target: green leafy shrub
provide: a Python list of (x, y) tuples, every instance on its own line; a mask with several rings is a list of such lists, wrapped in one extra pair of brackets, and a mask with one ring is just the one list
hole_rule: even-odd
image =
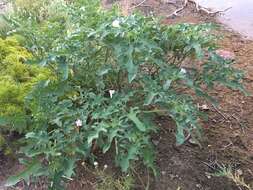
[(216, 54), (215, 38), (210, 32), (212, 27), (208, 24), (198, 25), (185, 24), (166, 26), (154, 18), (135, 14), (125, 17), (121, 16), (117, 10), (105, 11), (99, 7), (99, 1), (78, 0), (66, 6), (62, 2), (58, 6), (64, 8), (65, 16), (61, 19), (50, 16), (39, 22), (30, 18), (29, 20), (18, 17), (13, 18), (16, 32), (27, 38), (26, 45), (37, 59), (35, 62), (49, 66), (56, 74), (58, 80), (41, 83), (28, 95), (26, 105), (31, 110), (32, 118), (31, 122), (32, 128), (26, 135), (27, 146), (22, 149), (25, 155), (33, 160), (30, 165), (23, 173), (10, 179), (8, 185), (13, 185), (21, 179), (29, 179), (28, 176), (47, 175), (52, 182), (50, 189), (61, 189), (61, 182), (64, 177), (68, 178), (73, 175), (76, 161), (82, 159), (95, 160), (94, 147), (99, 148), (104, 154), (109, 150), (113, 150), (115, 157), (115, 162), (125, 173), (135, 161), (140, 160), (156, 174), (154, 163), (154, 149), (149, 136), (157, 130), (151, 119), (157, 113), (162, 113), (171, 117), (177, 125), (176, 139), (178, 144), (185, 142), (185, 137), (189, 132), (197, 138), (200, 136), (201, 128), (198, 123), (201, 114), (194, 103), (193, 92), (197, 96), (210, 100), (208, 90), (218, 83), (228, 87), (245, 91), (240, 84), (243, 74), (232, 67), (233, 61), (223, 59)]

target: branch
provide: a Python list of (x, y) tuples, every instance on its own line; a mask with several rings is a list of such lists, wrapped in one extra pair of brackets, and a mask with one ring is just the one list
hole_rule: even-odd
[(148, 0), (144, 0), (138, 4), (134, 6), (129, 8), (130, 9), (134, 9), (140, 6)]
[(167, 17), (178, 16), (178, 13), (182, 11), (189, 3), (191, 3), (195, 4), (195, 7), (197, 11), (198, 12), (202, 11), (208, 15), (216, 15), (216, 14), (225, 12), (232, 8), (232, 7), (227, 8), (223, 10), (215, 11), (210, 11), (209, 9), (199, 5), (199, 3), (195, 0), (185, 0), (182, 7), (178, 9), (177, 8), (174, 12), (167, 16)]

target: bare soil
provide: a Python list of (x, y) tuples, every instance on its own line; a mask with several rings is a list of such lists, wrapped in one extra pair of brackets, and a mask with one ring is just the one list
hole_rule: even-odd
[[(175, 124), (167, 118), (161, 117), (157, 118), (157, 123), (161, 131), (153, 137), (153, 141), (156, 146), (157, 156), (156, 163), (161, 176), (155, 178), (140, 165), (134, 174), (136, 183), (134, 189), (141, 190), (149, 183), (149, 190), (239, 190), (244, 188), (238, 186), (228, 178), (222, 177), (215, 177), (211, 174), (218, 171), (220, 165), (230, 165), (234, 172), (238, 172), (244, 178), (246, 183), (253, 186), (253, 96), (246, 97), (242, 93), (221, 87), (217, 87), (212, 93), (220, 102), (220, 108), (218, 111), (210, 107), (208, 121), (203, 121), (204, 133), (203, 140), (201, 147), (189, 142), (179, 147), (175, 147)], [(236, 67), (246, 72), (244, 83), (249, 92), (253, 93), (253, 41), (249, 41), (243, 38), (238, 34), (223, 26), (216, 33), (224, 37), (219, 42), (219, 46), (223, 49), (233, 52), (236, 57)], [(76, 178), (68, 184), (68, 189), (83, 190), (91, 190), (95, 189), (95, 184), (99, 183), (99, 178), (94, 174), (94, 170), (80, 164), (76, 172), (78, 174)], [(161, 15), (165, 16), (168, 15), (181, 5), (179, 0), (147, 0), (137, 8), (147, 14)], [(167, 18), (162, 22), (166, 24), (181, 23), (185, 22), (190, 23), (195, 23), (214, 22), (219, 24), (214, 17), (197, 13), (193, 6), (189, 6), (179, 14), (176, 18)], [(2, 156), (0, 159), (0, 190), (6, 177), (20, 169), (20, 165), (14, 160), (7, 159)], [(104, 164), (108, 164), (108, 173), (118, 175), (118, 170), (113, 167), (113, 160), (109, 154), (99, 157), (99, 164), (102, 170)], [(125, 14), (130, 14), (128, 9), (139, 4), (142, 0), (133, 0), (123, 1), (117, 1), (122, 7)], [(112, 2), (108, 0), (103, 2), (104, 7), (110, 8)], [(30, 189), (45, 189), (42, 184), (40, 187), (30, 186)], [(19, 184), (16, 189), (24, 189), (24, 184)]]

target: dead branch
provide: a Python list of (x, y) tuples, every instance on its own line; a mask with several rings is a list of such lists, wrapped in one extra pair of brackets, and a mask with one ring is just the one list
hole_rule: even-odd
[(133, 9), (134, 9), (140, 6), (148, 0), (143, 0), (143, 1), (136, 5), (129, 8), (130, 10)]
[(208, 15), (214, 15), (225, 12), (232, 8), (233, 7), (226, 8), (225, 10), (211, 11), (209, 9), (199, 5), (199, 3), (195, 0), (184, 0), (183, 6), (178, 9), (177, 8), (174, 12), (167, 16), (168, 18), (174, 16), (178, 16), (178, 13), (182, 11), (189, 3), (191, 3), (195, 4), (195, 9), (196, 7), (197, 12), (201, 12), (201, 11)]
[(180, 8), (175, 10), (174, 12), (167, 16), (167, 17), (178, 16), (178, 13), (182, 11), (187, 5), (188, 4), (188, 0), (185, 0), (183, 6)]
[(229, 7), (223, 10), (213, 11), (211, 11), (204, 7), (200, 7), (199, 10), (200, 11), (202, 11), (209, 15), (214, 15), (218, 14), (223, 13), (231, 9), (233, 7)]
[(221, 115), (227, 122), (229, 119), (226, 115), (225, 117), (225, 113), (224, 115), (215, 105), (212, 105), (215, 111)]

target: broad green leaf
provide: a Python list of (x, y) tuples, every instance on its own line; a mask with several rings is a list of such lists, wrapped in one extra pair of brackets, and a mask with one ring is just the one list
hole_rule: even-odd
[(37, 137), (36, 133), (32, 132), (30, 132), (26, 134), (25, 137), (25, 138), (29, 139), (27, 138), (36, 138)]
[(133, 61), (132, 60), (128, 60), (127, 64), (126, 65), (128, 73), (128, 80), (130, 84), (136, 77), (138, 70), (138, 66), (134, 65)]
[(105, 153), (110, 149), (111, 145), (111, 144), (113, 140), (117, 135), (119, 130), (118, 128), (114, 128), (113, 130), (107, 132), (109, 133), (108, 141), (103, 147), (103, 153)]
[(138, 146), (135, 145), (131, 145), (128, 150), (127, 153), (127, 155), (121, 159), (120, 164), (122, 171), (125, 172), (129, 169), (130, 163), (130, 161), (136, 159), (138, 152)]
[(126, 67), (128, 74), (128, 80), (130, 84), (136, 77), (138, 70), (138, 66), (134, 64), (133, 59), (133, 55), (134, 49), (133, 45), (128, 46), (130, 47), (126, 47), (128, 48), (125, 54), (126, 54)]
[(128, 118), (132, 121), (133, 121), (135, 125), (140, 131), (145, 132), (146, 130), (146, 126), (141, 122), (137, 116), (137, 114), (132, 107), (129, 114), (128, 113)]
[(172, 80), (166, 80), (166, 81), (163, 86), (164, 91), (165, 90), (168, 90), (170, 88)]
[(182, 144), (185, 142), (185, 138), (184, 131), (183, 127), (178, 124), (177, 123), (177, 127), (176, 140), (177, 144), (181, 145)]
[(87, 141), (89, 145), (92, 144), (92, 141), (99, 138), (100, 131), (101, 132), (106, 132), (108, 131), (104, 128), (100, 126), (95, 126), (95, 131), (92, 131), (88, 136), (88, 137)]
[(62, 182), (61, 184), (63, 173), (63, 171), (59, 171), (61, 172), (55, 172), (53, 176), (51, 177), (53, 177), (51, 186), (50, 186), (49, 190), (60, 190), (64, 189)]
[(201, 47), (201, 44), (196, 44), (196, 43), (192, 45), (195, 50), (195, 52), (197, 56), (198, 59), (202, 59), (204, 55), (203, 51)]
[(156, 169), (154, 164), (155, 158), (155, 154), (153, 148), (149, 147), (148, 148), (144, 148), (143, 153), (143, 159), (144, 163), (147, 167), (151, 168), (155, 176), (157, 176), (157, 169)]
[(150, 92), (144, 102), (144, 105), (150, 105), (153, 101), (153, 100), (157, 94), (158, 93)]
[(75, 166), (75, 162), (78, 160), (72, 158), (68, 158), (65, 162), (64, 166), (63, 167), (64, 171), (64, 175), (69, 178), (70, 178), (74, 175), (75, 171), (74, 173)]
[(12, 186), (16, 184), (22, 180), (28, 181), (30, 176), (31, 176), (40, 170), (42, 166), (41, 165), (38, 161), (35, 160), (27, 166), (26, 169), (17, 175), (16, 176), (12, 176), (8, 178), (6, 183), (5, 186)]

